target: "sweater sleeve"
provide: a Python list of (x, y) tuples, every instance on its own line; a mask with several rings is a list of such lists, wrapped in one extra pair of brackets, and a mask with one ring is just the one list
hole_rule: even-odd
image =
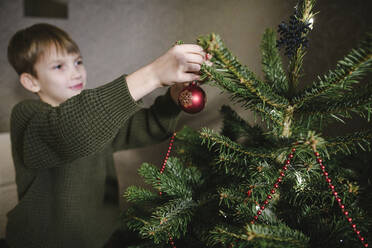
[(169, 88), (165, 95), (157, 97), (153, 105), (149, 108), (142, 109), (137, 112), (125, 123), (116, 136), (113, 142), (113, 150), (116, 151), (132, 148), (141, 147), (161, 142), (171, 136), (171, 135), (175, 130), (179, 115), (180, 109), (171, 98), (170, 94), (170, 90)]
[(13, 109), (11, 117), (11, 138), (14, 145), (15, 152), (20, 156), (25, 167), (32, 168), (45, 168), (63, 165), (76, 159), (90, 155), (101, 150), (112, 141), (123, 123), (127, 121), (138, 109), (138, 105), (133, 99), (130, 94), (124, 76), (122, 76), (110, 83), (94, 89), (83, 90), (80, 94), (69, 99), (57, 107), (53, 107), (40, 101), (30, 100), (19, 103)]

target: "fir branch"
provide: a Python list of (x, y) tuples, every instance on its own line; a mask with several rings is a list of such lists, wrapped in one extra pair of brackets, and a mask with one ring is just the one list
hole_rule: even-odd
[(284, 243), (288, 244), (288, 247), (307, 247), (308, 242), (309, 238), (299, 231), (294, 230), (283, 224), (277, 226), (255, 225), (250, 224), (245, 226), (246, 233), (253, 239), (271, 240), (277, 242)]
[[(185, 197), (192, 197), (192, 188), (197, 186), (203, 183), (203, 180), (201, 178), (201, 173), (194, 167), (184, 167), (178, 158), (170, 157), (168, 160), (166, 165), (167, 169), (162, 173), (160, 173), (159, 169), (156, 167), (147, 163), (143, 163), (139, 170), (139, 174), (144, 178), (145, 182), (151, 185), (158, 190), (166, 193), (170, 196)], [(133, 188), (131, 188), (129, 193), (134, 193)], [(135, 193), (141, 193), (136, 189)], [(146, 197), (144, 194), (142, 197)]]
[(244, 233), (236, 232), (232, 232), (230, 228), (222, 226), (216, 227), (211, 233), (210, 243), (213, 245), (221, 244), (225, 245), (234, 244), (238, 247), (248, 247), (254, 245), (262, 247), (308, 247), (309, 238), (302, 233), (296, 230), (294, 230), (283, 224), (276, 226), (272, 225), (268, 226), (264, 225), (259, 225), (247, 225), (244, 227), (245, 231)]
[(246, 194), (242, 192), (248, 188), (250, 187), (245, 184), (241, 183), (237, 185), (235, 184), (231, 185), (228, 187), (222, 187), (217, 189), (217, 193), (218, 191), (220, 198), (220, 200), (219, 205), (223, 204), (227, 206), (229, 208), (234, 205), (246, 201)]
[(158, 168), (155, 166), (148, 163), (143, 163), (139, 169), (138, 171), (140, 176), (144, 178), (145, 183), (152, 185), (154, 188), (160, 191), (161, 190), (159, 186), (159, 178), (161, 174)]
[(218, 154), (218, 158), (216, 158), (216, 160), (215, 164), (217, 169), (228, 175), (230, 174), (240, 178), (248, 177), (246, 176), (250, 173), (247, 169), (248, 166), (250, 161), (245, 157), (241, 158), (233, 155), (231, 154), (225, 154), (221, 153), (223, 154)]
[(199, 134), (198, 131), (195, 130), (187, 126), (184, 126), (177, 134), (175, 137), (175, 139), (183, 142), (187, 142), (188, 145), (193, 146), (197, 146), (201, 144), (201, 139)]
[(261, 49), (263, 70), (265, 77), (266, 81), (273, 89), (277, 94), (282, 95), (286, 93), (288, 89), (288, 81), (284, 70), (282, 64), (281, 58), (277, 47), (276, 46), (276, 33), (270, 29), (266, 29), (261, 42)]
[(274, 170), (274, 174), (277, 174), (276, 162), (272, 159), (264, 159), (257, 157), (253, 158), (241, 157), (235, 154), (231, 153), (222, 153), (217, 155), (216, 161), (214, 164), (216, 169), (227, 175), (233, 176), (238, 180), (250, 180), (250, 183), (254, 184), (260, 180), (266, 181), (273, 179), (269, 176), (273, 176), (271, 170)]
[(262, 104), (271, 106), (278, 109), (286, 107), (288, 103), (287, 99), (273, 92), (273, 90), (267, 85), (258, 80), (256, 76), (238, 61), (225, 46), (220, 36), (213, 33), (205, 37), (200, 37), (197, 42), (205, 49), (209, 52), (213, 54), (215, 60), (220, 61), (224, 67), (234, 74), (236, 79), (249, 90), (254, 97), (260, 100)]
[(240, 85), (238, 85), (231, 80), (226, 78), (214, 69), (212, 67), (208, 67), (203, 65), (202, 68), (202, 72), (206, 74), (216, 82), (218, 86), (222, 87), (222, 89), (229, 91), (232, 95), (231, 100), (242, 104), (243, 107), (249, 108), (261, 114), (262, 118), (271, 120), (275, 128), (281, 129), (282, 124), (283, 120), (283, 115), (282, 111), (272, 106), (267, 105), (263, 102), (259, 101), (259, 99), (255, 98), (250, 91)]
[(289, 67), (289, 95), (292, 96), (293, 96), (298, 85), (299, 79), (302, 75), (302, 71), (303, 59), (306, 53), (302, 47), (301, 45), (299, 49), (297, 49), (296, 54), (290, 62)]
[(258, 126), (252, 126), (246, 121), (242, 118), (230, 107), (226, 105), (223, 105), (220, 110), (220, 112), (223, 116), (223, 126), (221, 134), (228, 137), (232, 140), (235, 141), (240, 138), (244, 138), (244, 146), (256, 146), (260, 145), (269, 146), (272, 142), (266, 139), (263, 133), (263, 130)]
[(129, 186), (126, 190), (123, 196), (127, 199), (128, 202), (137, 203), (149, 202), (153, 201), (157, 201), (159, 198), (160, 197), (156, 194), (146, 189), (141, 188), (136, 186)]
[(328, 122), (332, 119), (335, 119), (344, 123), (343, 119), (348, 118), (352, 118), (351, 113), (355, 113), (369, 121), (372, 113), (372, 83), (370, 83), (363, 87), (356, 92), (352, 92), (348, 94), (338, 97), (326, 99), (326, 101), (320, 100), (312, 105), (307, 105), (297, 110), (300, 112), (300, 117), (302, 121), (314, 122), (320, 119), (324, 122)]
[(211, 149), (214, 147), (218, 146), (217, 149), (219, 153), (234, 154), (234, 156), (238, 156), (242, 159), (243, 158), (255, 157), (266, 158), (275, 158), (275, 154), (272, 151), (260, 152), (252, 148), (249, 150), (244, 149), (242, 146), (232, 141), (228, 138), (221, 135), (212, 130), (205, 128), (201, 129), (200, 134), (203, 140), (204, 145), (206, 142), (208, 148)]
[(312, 10), (314, 9), (315, 3), (317, 1), (313, 0), (300, 0), (302, 1), (298, 1), (298, 3), (295, 8), (297, 13), (296, 16), (304, 23), (309, 23), (314, 17), (317, 13), (313, 13)]
[(361, 131), (357, 132), (344, 136), (340, 136), (333, 138), (329, 139), (325, 146), (326, 146), (327, 149), (329, 154), (336, 154), (340, 152), (344, 153), (345, 154), (350, 154), (353, 152), (351, 151), (357, 152), (360, 148), (364, 151), (369, 150), (371, 150), (372, 130), (369, 130), (365, 131)]
[(226, 105), (223, 105), (220, 110), (220, 112), (223, 116), (223, 126), (221, 134), (225, 136), (230, 138), (232, 140), (236, 141), (239, 137), (248, 135), (249, 133), (253, 132), (253, 131), (250, 125), (237, 114), (233, 109)]
[(305, 105), (309, 106), (314, 105), (312, 101), (316, 101), (318, 97), (328, 97), (334, 95), (341, 95), (350, 90), (351, 85), (358, 83), (358, 80), (368, 73), (372, 71), (372, 53), (371, 55), (372, 47), (372, 33), (368, 33), (366, 39), (361, 43), (357, 49), (352, 49), (350, 53), (337, 63), (335, 71), (330, 70), (327, 75), (318, 78), (318, 82), (313, 83), (311, 87), (293, 99), (293, 103), (299, 107)]
[(140, 229), (140, 233), (143, 238), (149, 238), (153, 239), (156, 244), (163, 242), (167, 243), (170, 236), (174, 238), (179, 238), (185, 235), (187, 231), (187, 226), (191, 219), (196, 207), (199, 205), (190, 198), (184, 198), (172, 200), (163, 205), (158, 207), (154, 212), (150, 220)]
[[(162, 189), (169, 194), (178, 194), (181, 196), (187, 196), (188, 191), (191, 195), (192, 188), (198, 187), (199, 185), (203, 184), (202, 174), (198, 171), (196, 167), (192, 166), (187, 167), (183, 165), (179, 159), (175, 157), (169, 157), (166, 166), (167, 169), (164, 171), (160, 177), (161, 182), (160, 183)], [(179, 190), (177, 191), (177, 187)]]

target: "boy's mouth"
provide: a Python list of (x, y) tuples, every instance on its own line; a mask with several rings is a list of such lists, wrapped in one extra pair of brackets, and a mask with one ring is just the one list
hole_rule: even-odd
[(83, 87), (83, 83), (78, 83), (80, 84), (77, 84), (73, 86), (69, 87), (70, 89), (75, 90), (81, 90)]

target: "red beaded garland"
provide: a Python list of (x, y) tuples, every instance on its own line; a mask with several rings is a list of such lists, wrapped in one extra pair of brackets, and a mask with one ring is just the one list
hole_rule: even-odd
[[(351, 226), (357, 235), (359, 239), (362, 243), (364, 247), (368, 247), (368, 243), (366, 243), (364, 237), (360, 236), (360, 232), (357, 228), (356, 224), (352, 223), (352, 218), (347, 215), (349, 215), (348, 211), (345, 211), (345, 207), (342, 203), (341, 204), (342, 200), (338, 195), (333, 184), (332, 185), (332, 180), (328, 177), (329, 173), (325, 171), (325, 167), (319, 153), (315, 151), (314, 154), (316, 156), (316, 160), (318, 163), (322, 171), (327, 183), (328, 183), (333, 195), (337, 201), (348, 222), (352, 225)], [(288, 159), (285, 161), (285, 165), (281, 168), (284, 170), (280, 172), (280, 176), (277, 180), (270, 192), (273, 194), (275, 193), (275, 189), (279, 187), (278, 183), (280, 183), (282, 179), (285, 175), (283, 171), (285, 171), (289, 168), (286, 166), (290, 164), (290, 158), (291, 160), (294, 156), (293, 154), (296, 150), (296, 148), (292, 148), (292, 153), (288, 155)], [(272, 199), (272, 195), (268, 194), (267, 199), (263, 202), (261, 207), (259, 208), (262, 210), (258, 210), (257, 215), (252, 218), (254, 219), (250, 222), (253, 224), (256, 222), (254, 221), (258, 219), (258, 216), (262, 214), (262, 211), (269, 202), (268, 200)]]
[[(338, 195), (338, 193), (334, 190), (334, 186), (331, 180), (328, 176), (328, 172), (325, 171), (325, 167), (319, 153), (314, 151), (314, 155), (318, 158), (316, 160), (319, 164), (327, 183), (328, 183), (331, 190), (347, 220), (351, 225), (351, 226), (357, 235), (364, 247), (368, 247), (368, 243), (366, 243), (364, 238), (360, 234), (360, 230), (357, 230), (356, 224), (352, 223), (352, 218), (347, 216), (349, 215), (348, 211), (345, 211), (345, 206), (341, 203), (342, 199)], [(166, 164), (170, 154), (173, 144), (176, 133), (174, 133), (171, 139), (167, 153), (160, 171), (161, 175), (164, 172)], [(262, 214), (262, 211), (272, 198), (272, 197), (269, 193), (266, 199), (259, 208), (262, 209), (257, 211), (257, 215), (254, 216), (251, 222), (253, 225), (255, 222), (255, 220), (258, 220), (258, 216)], [(287, 165), (289, 165), (291, 160), (294, 156), (293, 154), (296, 150), (296, 148), (291, 148), (292, 153), (288, 155), (288, 159), (285, 161), (285, 165), (281, 168), (285, 171), (288, 169)], [(275, 188), (279, 187), (278, 183), (280, 183), (285, 175), (284, 171), (281, 171), (276, 183), (274, 184), (274, 188), (271, 189), (271, 194), (275, 194)], [(170, 235), (169, 240), (172, 248), (176, 248), (175, 243)], [(162, 196), (162, 191), (158, 193)]]
[(349, 217), (349, 212), (345, 210), (345, 207), (342, 203), (341, 205), (342, 200), (338, 195), (338, 194), (335, 190), (335, 188), (331, 181), (332, 180), (328, 177), (328, 173), (325, 171), (325, 167), (323, 163), (322, 164), (323, 160), (320, 158), (320, 154), (318, 152), (314, 152), (314, 153), (317, 158), (318, 159), (316, 159), (322, 171), (327, 183), (328, 183), (333, 195), (336, 199), (341, 209), (347, 220), (351, 225), (351, 226), (357, 235), (359, 239), (364, 247), (368, 247), (368, 243), (366, 243), (364, 237), (363, 238), (360, 234), (360, 231), (356, 229), (357, 225), (351, 222), (353, 221), (351, 217)]
[[(176, 131), (172, 136), (170, 141), (167, 153), (161, 168), (160, 170), (160, 174), (162, 174), (164, 172), (166, 165), (167, 161), (168, 161), (173, 144), (175, 136), (176, 136)], [(172, 237), (170, 235), (169, 237), (169, 241), (171, 242), (169, 242), (172, 248), (176, 248), (175, 242), (174, 242)], [(159, 193), (159, 195), (161, 195), (163, 194), (160, 190)]]
[(247, 191), (247, 196), (250, 197), (252, 193), (252, 190), (251, 189)]
[[(257, 220), (259, 215), (261, 215), (263, 210), (265, 209), (265, 205), (267, 205), (272, 198), (273, 197), (269, 194), (268, 193), (267, 197), (263, 203), (258, 207), (262, 210), (258, 210), (256, 216), (254, 216), (251, 222), (253, 225), (255, 222), (255, 220)], [(280, 175), (277, 179), (275, 184), (274, 184), (272, 189), (270, 191), (271, 194), (275, 194), (275, 189), (279, 188), (279, 184), (282, 180), (282, 179), (285, 175), (286, 174), (282, 171), (280, 171)], [(281, 168), (285, 171), (289, 168), (286, 166), (290, 164), (290, 159), (294, 157), (293, 153), (297, 150), (294, 148), (292, 148), (292, 154), (291, 152), (288, 156), (288, 158), (285, 162), (285, 165)]]

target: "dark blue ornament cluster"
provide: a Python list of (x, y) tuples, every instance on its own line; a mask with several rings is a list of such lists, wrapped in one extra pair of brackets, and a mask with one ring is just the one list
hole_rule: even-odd
[(277, 46), (279, 49), (284, 46), (285, 50), (285, 55), (291, 58), (295, 54), (297, 50), (301, 45), (307, 48), (308, 46), (308, 40), (306, 35), (311, 29), (310, 27), (311, 23), (304, 23), (298, 20), (294, 14), (290, 18), (289, 25), (284, 22), (278, 25), (278, 32), (281, 36), (279, 40), (277, 40)]

